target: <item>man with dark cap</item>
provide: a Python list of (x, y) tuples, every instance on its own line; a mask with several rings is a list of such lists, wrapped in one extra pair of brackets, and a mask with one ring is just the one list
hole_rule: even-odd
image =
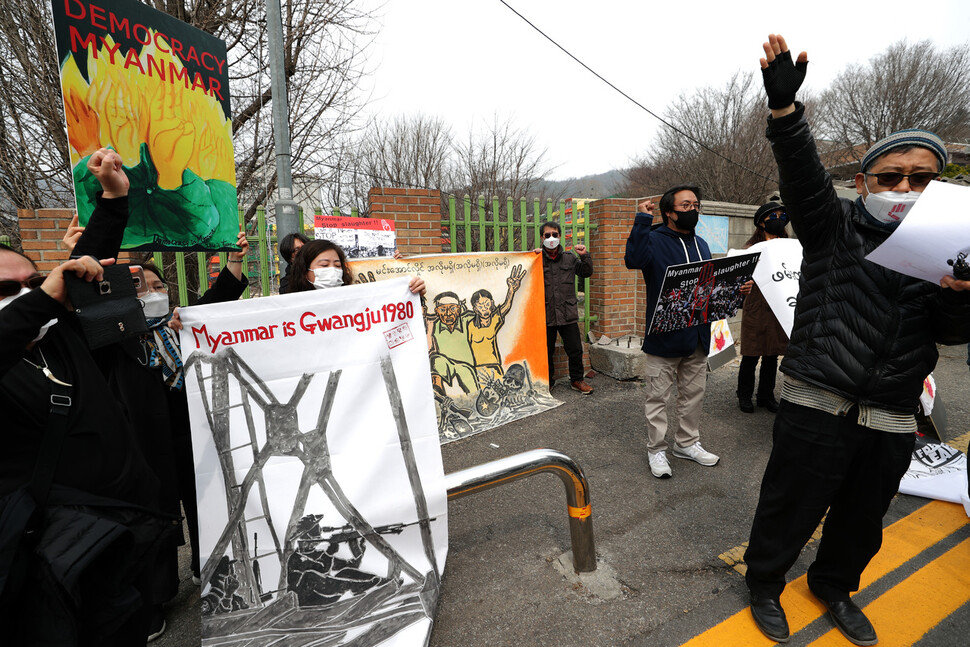
[[(742, 357), (739, 370), (737, 394), (740, 409), (747, 414), (755, 412), (752, 400), (755, 384), (755, 371), (760, 358), (761, 368), (758, 383), (757, 404), (772, 413), (777, 412), (779, 406), (774, 396), (778, 356), (785, 353), (788, 342), (787, 335), (775, 316), (761, 291), (751, 279), (742, 286), (741, 291), (745, 296), (741, 329), (741, 347)], [(770, 240), (787, 237), (788, 216), (783, 206), (777, 202), (771, 201), (759, 207), (754, 216), (755, 232), (745, 244), (745, 248)]]
[(803, 51), (794, 62), (782, 37), (770, 34), (761, 63), (771, 116), (766, 129), (779, 169), (781, 195), (803, 249), (799, 295), (790, 342), (781, 370), (784, 374), (781, 403), (775, 420), (772, 451), (765, 472), (745, 560), (753, 619), (764, 634), (779, 643), (789, 640), (789, 627), (779, 599), (785, 585), (785, 575), (824, 515), (825, 521), (817, 555), (807, 574), (809, 589), (826, 606), (836, 627), (855, 645), (874, 645), (878, 640), (873, 626), (849, 596), (860, 587), (860, 575), (881, 546), (882, 519), (910, 462), (916, 427), (914, 416), (923, 381), (938, 359), (936, 344), (967, 343), (970, 332), (970, 282), (943, 277), (940, 286), (903, 275), (865, 260), (865, 256), (887, 239), (929, 182), (937, 177), (946, 164), (946, 149), (938, 136), (923, 130), (903, 130), (875, 143), (863, 159), (856, 181), (858, 200), (839, 199), (818, 156), (802, 106), (794, 100), (807, 68), (807, 54)]

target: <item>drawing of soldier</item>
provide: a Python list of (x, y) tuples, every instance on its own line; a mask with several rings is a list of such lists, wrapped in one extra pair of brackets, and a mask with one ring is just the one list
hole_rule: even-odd
[(210, 580), (208, 592), (202, 597), (202, 615), (206, 616), (210, 615), (227, 613), (247, 608), (244, 599), (236, 592), (241, 584), (235, 574), (234, 562), (224, 555), (220, 560)]
[(484, 289), (477, 290), (470, 298), (474, 317), (468, 324), (468, 339), (480, 383), (499, 378), (504, 374), (501, 353), (497, 343), (497, 334), (511, 308), (514, 296), (520, 287), (526, 271), (520, 265), (516, 265), (507, 279), (508, 293), (504, 303), (496, 309), (494, 305), (494, 298), (488, 290)]
[(445, 396), (445, 387), (452, 385), (456, 379), (459, 386), (466, 394), (478, 389), (478, 383), (473, 366), (474, 360), (467, 333), (467, 327), (474, 314), (465, 308), (455, 292), (445, 291), (434, 297), (434, 315), (427, 317), (432, 379), (434, 390)]
[[(299, 522), (295, 537), (296, 545), (287, 562), (287, 589), (294, 592), (297, 596), (300, 607), (326, 605), (337, 601), (347, 593), (358, 594), (390, 581), (375, 574), (359, 570), (365, 550), (364, 538), (350, 527), (330, 529), (326, 537), (320, 525), (323, 515), (305, 515)], [(352, 554), (349, 559), (336, 556), (342, 545), (346, 545)]]

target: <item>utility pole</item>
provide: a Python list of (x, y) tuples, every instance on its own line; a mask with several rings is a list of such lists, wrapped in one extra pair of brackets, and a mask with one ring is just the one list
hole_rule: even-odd
[[(271, 82), (273, 125), (278, 189), (277, 199), (274, 203), (277, 229), (277, 241), (291, 233), (303, 233), (303, 224), (299, 214), (298, 204), (293, 200), (290, 142), (288, 122), (288, 105), (283, 44), (283, 32), (280, 0), (266, 0), (266, 11)], [(280, 277), (286, 268), (286, 261), (280, 257)]]

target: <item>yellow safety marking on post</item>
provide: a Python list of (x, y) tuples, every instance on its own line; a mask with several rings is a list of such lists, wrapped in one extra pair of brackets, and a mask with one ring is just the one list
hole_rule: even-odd
[(567, 505), (568, 511), (569, 516), (574, 518), (581, 519), (585, 519), (591, 515), (591, 505), (587, 505), (583, 507), (575, 507)]
[[(970, 539), (967, 539), (920, 569), (865, 607), (864, 611), (874, 626), (880, 638), (879, 644), (884, 647), (912, 645), (948, 616), (970, 600), (970, 571), (966, 568), (970, 561)], [(845, 639), (837, 629), (832, 630), (810, 644), (810, 647), (845, 646)]]
[[(869, 565), (861, 577), (860, 590), (966, 525), (967, 517), (962, 505), (933, 500), (884, 530), (882, 548)], [(685, 643), (682, 647), (770, 647), (776, 643), (763, 635), (753, 621), (748, 607)], [(813, 597), (808, 588), (807, 579), (804, 575), (788, 584), (781, 597), (781, 603), (786, 612), (792, 634), (796, 633), (825, 613), (825, 607)]]

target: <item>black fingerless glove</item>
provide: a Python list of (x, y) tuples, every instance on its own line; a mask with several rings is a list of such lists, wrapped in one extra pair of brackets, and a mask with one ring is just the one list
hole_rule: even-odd
[(768, 97), (768, 107), (772, 109), (782, 109), (794, 103), (796, 93), (805, 79), (808, 61), (793, 63), (790, 51), (785, 51), (776, 56), (774, 60), (769, 63), (767, 68), (762, 69), (764, 86)]

